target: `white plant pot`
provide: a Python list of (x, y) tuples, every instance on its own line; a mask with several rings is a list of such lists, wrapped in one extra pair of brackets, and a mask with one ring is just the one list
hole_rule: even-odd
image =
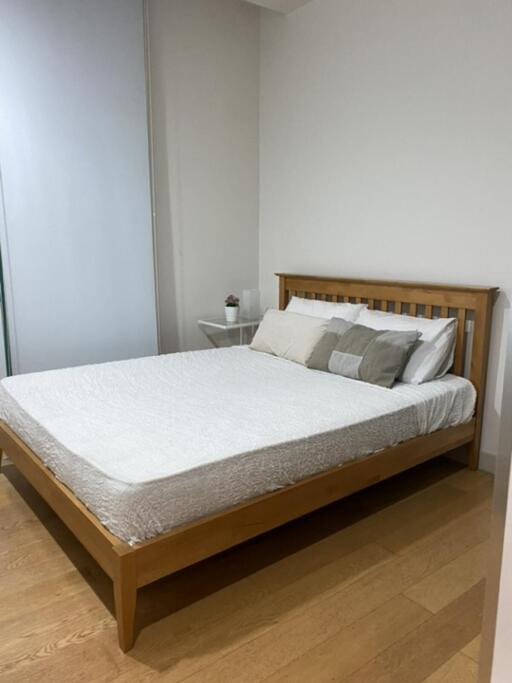
[(238, 322), (239, 310), (239, 306), (225, 306), (225, 314), (226, 322), (229, 323), (236, 323)]

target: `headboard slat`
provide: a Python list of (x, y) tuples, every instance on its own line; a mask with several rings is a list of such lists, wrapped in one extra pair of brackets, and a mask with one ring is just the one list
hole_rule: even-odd
[(460, 375), (464, 374), (465, 344), (466, 309), (458, 309), (457, 316), (458, 321), (457, 332), (457, 340), (454, 361), (454, 366), (453, 370), (455, 374)]

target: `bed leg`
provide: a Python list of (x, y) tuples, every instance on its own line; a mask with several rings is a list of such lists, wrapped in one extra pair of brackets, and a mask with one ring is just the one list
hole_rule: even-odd
[(2, 469), (2, 463), (3, 451), (4, 450), (0, 449), (0, 474)]
[(132, 648), (135, 640), (135, 618), (137, 587), (135, 557), (134, 551), (127, 545), (122, 544), (113, 548), (116, 555), (116, 563), (114, 581), (114, 588), (115, 608), (118, 632), (119, 645), (122, 651), (126, 652)]
[(468, 444), (467, 450), (468, 468), (473, 471), (478, 470), (479, 460), (479, 445), (474, 441)]

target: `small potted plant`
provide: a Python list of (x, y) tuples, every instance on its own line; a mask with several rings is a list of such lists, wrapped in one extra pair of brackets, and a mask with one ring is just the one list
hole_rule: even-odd
[(235, 323), (238, 321), (239, 309), (239, 298), (232, 294), (231, 294), (226, 297), (225, 302), (225, 317), (227, 323)]

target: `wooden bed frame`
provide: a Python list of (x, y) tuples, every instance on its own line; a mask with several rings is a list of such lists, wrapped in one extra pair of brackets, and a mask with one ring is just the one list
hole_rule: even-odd
[[(284, 309), (292, 295), (322, 300), (362, 302), (373, 308), (426, 317), (454, 315), (459, 320), (453, 373), (463, 376), (464, 368), (479, 393), (474, 419), (468, 423), (416, 438), (357, 461), (313, 476), (278, 491), (257, 497), (236, 506), (165, 533), (132, 547), (110, 533), (73, 493), (69, 488), (57, 480), (36, 455), (5, 423), (0, 423), (0, 447), (21, 472), (113, 580), (119, 644), (125, 653), (133, 646), (137, 589), (170, 574), (427, 460), (461, 446), (467, 447), (469, 468), (476, 469), (478, 464), (492, 309), (497, 288), (470, 287), (279, 274), (279, 308)], [(467, 327), (472, 327), (472, 335), (466, 334)]]

